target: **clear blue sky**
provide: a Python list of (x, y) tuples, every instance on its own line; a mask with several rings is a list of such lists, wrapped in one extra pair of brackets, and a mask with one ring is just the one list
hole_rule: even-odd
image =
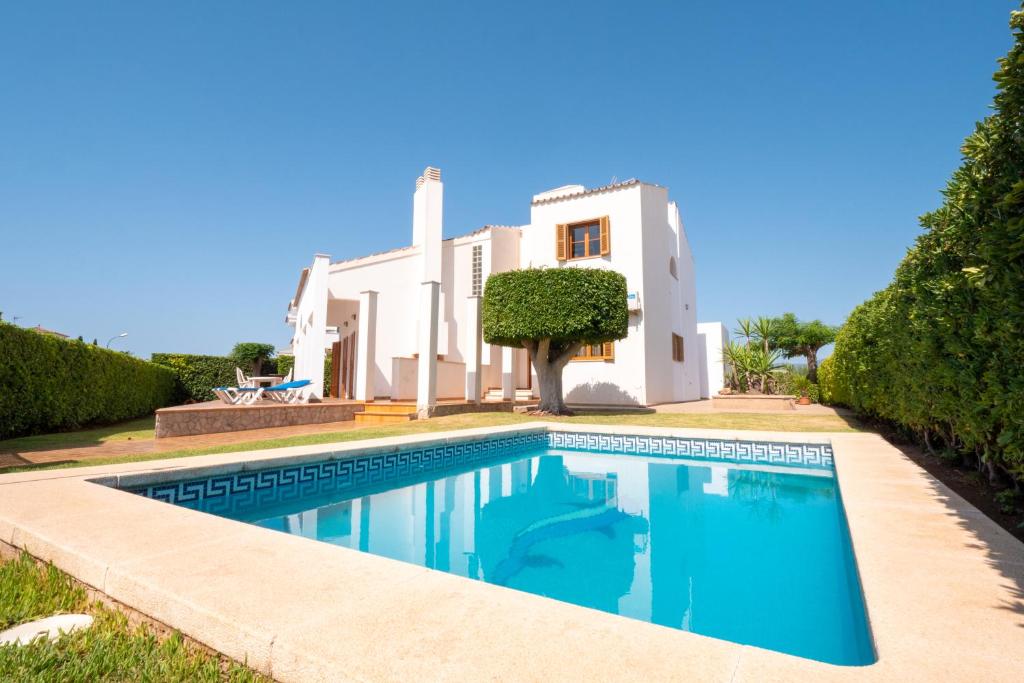
[(0, 12), (0, 304), (4, 317), (102, 341), (125, 329), (130, 335), (121, 346), (143, 357), (154, 351), (225, 353), (238, 340), (288, 342), (285, 310), (301, 269), (317, 251), (348, 258), (409, 243), (413, 180), (427, 164), (442, 167), (446, 187), (445, 234), (458, 235), (488, 223), (525, 224), (532, 193), (569, 183), (597, 185), (631, 176), (667, 186), (680, 205), (697, 264), (698, 316), (703, 321), (788, 311), (840, 324), (853, 306), (884, 285), (919, 230), (916, 217), (941, 203), (939, 191), (959, 162), (959, 144), (990, 106), (996, 60), (1011, 44), (1007, 23), (1014, 2), (991, 0), (823, 2), (586, 2), (449, 3), (438, 0), (405, 6), (338, 2), (8, 2)]

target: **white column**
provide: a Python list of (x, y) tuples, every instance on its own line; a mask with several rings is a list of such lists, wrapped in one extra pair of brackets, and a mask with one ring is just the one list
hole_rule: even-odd
[(502, 349), (502, 370), (501, 380), (502, 396), (503, 400), (513, 400), (515, 392), (515, 361), (517, 356), (515, 348), (504, 346)]
[(375, 352), (375, 341), (377, 322), (377, 302), (378, 292), (371, 290), (360, 292), (356, 352), (356, 376), (355, 399), (363, 401), (372, 401), (375, 396), (375, 379), (376, 375)]
[(437, 351), (439, 296), (440, 283), (436, 281), (426, 281), (421, 284), (420, 298), (418, 356), (417, 373), (418, 377), (417, 408), (420, 417), (428, 417), (432, 408), (436, 405), (437, 383)]
[(480, 315), (480, 296), (468, 296), (466, 304), (464, 351), (464, 357), (466, 369), (465, 384), (465, 399), (472, 403), (479, 403), (481, 398), (481, 338)]

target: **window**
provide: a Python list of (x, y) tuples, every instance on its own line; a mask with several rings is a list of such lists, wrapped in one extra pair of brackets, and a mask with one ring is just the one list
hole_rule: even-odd
[(669, 269), (670, 275), (674, 278), (678, 280), (677, 263), (675, 257), (670, 256)]
[(482, 245), (474, 245), (472, 249), (472, 296), (480, 296), (482, 292)]
[(685, 354), (684, 351), (684, 338), (672, 332), (672, 360), (678, 362), (683, 362)]
[(614, 360), (614, 342), (607, 342), (602, 344), (584, 345), (577, 353), (572, 361), (607, 361)]
[(559, 261), (588, 258), (607, 255), (610, 253), (610, 233), (608, 216), (570, 224), (560, 224), (556, 226), (556, 256)]

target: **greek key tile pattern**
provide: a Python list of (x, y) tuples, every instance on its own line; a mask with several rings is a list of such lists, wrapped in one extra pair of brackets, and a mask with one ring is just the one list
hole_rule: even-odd
[(240, 503), (279, 502), (281, 491), (287, 490), (290, 498), (337, 491), (412, 477), (420, 473), (441, 472), (516, 454), (547, 445), (547, 435), (542, 431), (487, 439), (432, 445), (426, 447), (394, 452), (373, 453), (279, 468), (270, 468), (127, 489), (131, 492), (162, 501), (217, 512), (210, 503), (216, 499), (232, 499), (232, 509)]
[(549, 432), (549, 444), (552, 448), (634, 455), (650, 455), (699, 459), (748, 464), (762, 464), (833, 470), (833, 453), (831, 445), (708, 439), (661, 436), (649, 436), (567, 432)]
[(397, 483), (435, 473), (439, 474), (509, 458), (543, 447), (627, 455), (646, 455), (749, 464), (763, 464), (831, 470), (833, 466), (832, 448), (827, 444), (806, 444), (572, 432), (536, 432), (436, 445), (393, 452), (371, 453), (290, 466), (249, 471), (126, 489), (131, 492), (158, 500), (224, 515), (240, 514), (263, 506), (286, 503), (308, 497), (364, 488), (387, 482)]

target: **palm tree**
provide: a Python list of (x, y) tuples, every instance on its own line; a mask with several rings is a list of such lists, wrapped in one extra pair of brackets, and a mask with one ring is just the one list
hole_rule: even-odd
[(753, 336), (753, 324), (749, 318), (741, 318), (736, 320), (738, 326), (732, 333), (745, 339), (745, 347), (750, 348), (750, 342)]
[(762, 342), (765, 353), (769, 352), (778, 328), (776, 321), (772, 318), (761, 316), (752, 325), (752, 335), (754, 339)]

